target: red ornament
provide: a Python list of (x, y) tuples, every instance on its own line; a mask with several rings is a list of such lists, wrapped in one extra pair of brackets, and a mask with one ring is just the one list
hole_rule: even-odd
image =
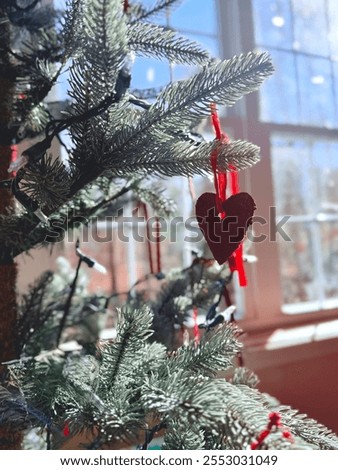
[[(214, 225), (219, 225), (218, 221), (200, 220), (199, 224), (203, 234), (216, 260), (221, 264), (228, 260), (231, 272), (237, 271), (240, 286), (243, 287), (247, 286), (247, 280), (244, 267), (243, 258), (243, 247), (242, 243), (236, 243), (236, 235), (242, 235), (241, 241), (243, 240), (249, 224), (252, 223), (252, 215), (256, 207), (251, 197), (246, 193), (240, 194), (246, 194), (245, 198), (241, 196), (230, 203), (232, 207), (235, 200), (238, 204), (240, 212), (234, 213), (231, 217), (232, 220), (226, 218), (226, 214), (225, 210), (227, 182), (228, 176), (230, 180), (232, 197), (239, 194), (239, 182), (237, 169), (232, 165), (229, 166), (230, 173), (222, 172), (218, 171), (217, 164), (219, 149), (215, 148), (211, 154), (210, 160), (214, 176), (215, 194), (215, 203), (218, 215), (221, 220), (225, 219), (221, 226), (223, 231), (224, 224), (227, 226), (235, 217), (236, 223), (227, 235), (219, 236), (219, 229), (214, 230)], [(217, 141), (227, 144), (230, 142), (228, 135), (222, 132), (220, 122), (215, 103), (210, 104), (211, 112), (211, 119)], [(200, 211), (203, 216), (214, 205), (210, 198), (201, 195), (199, 207), (196, 206), (196, 215), (199, 220)], [(249, 206), (246, 209), (242, 204), (246, 197)], [(248, 214), (248, 221), (245, 220), (243, 226), (243, 218)]]
[[(250, 445), (250, 450), (254, 450), (258, 449), (274, 428), (282, 428), (281, 415), (277, 412), (271, 412), (268, 417), (269, 419), (267, 427), (259, 434), (258, 438), (252, 441)], [(285, 428), (282, 433), (283, 438), (287, 439), (291, 442), (293, 442), (293, 438), (290, 432)]]
[(124, 0), (123, 5), (124, 14), (125, 12), (126, 14), (129, 8), (130, 7), (129, 2), (128, 0)]
[(223, 211), (226, 217), (221, 218), (218, 211), (216, 195), (213, 193), (203, 193), (198, 199), (196, 205), (196, 216), (199, 226), (208, 245), (216, 261), (221, 264), (227, 261), (240, 245), (244, 238), (248, 228), (252, 223), (252, 219), (256, 206), (252, 197), (248, 193), (242, 192), (231, 196), (226, 200), (221, 202)]
[(66, 437), (68, 437), (70, 433), (70, 429), (68, 423), (66, 423), (63, 429), (63, 435)]
[(198, 345), (200, 341), (200, 332), (198, 324), (198, 310), (197, 306), (194, 305), (193, 308), (193, 313), (194, 327), (193, 332), (194, 330), (194, 338), (195, 346), (199, 346)]
[(269, 422), (268, 427), (270, 430), (273, 426), (277, 426), (277, 427), (281, 426), (281, 415), (277, 412), (271, 412), (269, 415)]

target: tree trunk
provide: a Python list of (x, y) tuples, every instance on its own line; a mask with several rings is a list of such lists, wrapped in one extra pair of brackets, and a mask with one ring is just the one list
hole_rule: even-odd
[[(1, 363), (14, 359), (16, 356), (16, 344), (15, 340), (17, 316), (16, 291), (16, 284), (17, 272), (15, 263), (10, 254), (2, 246), (0, 249), (1, 256), (0, 267), (0, 287), (1, 291), (0, 302), (0, 384), (6, 384), (8, 372), (6, 366)], [(11, 142), (7, 142), (7, 138), (8, 134), (6, 130), (10, 121), (12, 100), (14, 89), (13, 83), (6, 78), (5, 73), (5, 67), (0, 75), (0, 180), (9, 179), (8, 169), (12, 155)], [(20, 449), (21, 445), (22, 437), (21, 433), (14, 430), (10, 430), (2, 425), (0, 428), (0, 450), (9, 449)], [(13, 203), (13, 197), (7, 189), (0, 189), (0, 214), (5, 214), (7, 210)], [(10, 45), (10, 32), (8, 22), (0, 23), (0, 34), (3, 50)], [(4, 55), (1, 59), (4, 64), (9, 63), (9, 58)], [(0, 19), (5, 16), (0, 8)]]
[[(0, 264), (0, 285), (1, 289), (0, 304), (0, 361), (1, 363), (15, 358), (16, 353), (15, 342), (16, 316), (16, 279), (17, 273), (15, 264), (9, 253), (5, 253), (3, 247), (0, 248), (3, 254)], [(0, 146), (0, 180), (8, 178), (7, 171), (11, 156), (11, 147)], [(12, 198), (7, 189), (1, 189), (0, 214), (4, 214), (9, 206), (12, 204)], [(4, 381), (6, 373), (6, 367), (0, 364), (0, 377)], [(0, 91), (0, 116), (2, 111), (1, 106), (2, 99)], [(0, 90), (2, 84), (0, 79)]]

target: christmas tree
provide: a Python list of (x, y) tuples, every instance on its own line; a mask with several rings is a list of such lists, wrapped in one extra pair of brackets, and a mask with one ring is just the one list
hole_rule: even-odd
[[(36, 1), (4, 1), (0, 4), (1, 52), (0, 88), (1, 92), (0, 134), (1, 172), (0, 276), (2, 284), (0, 350), (1, 374), (0, 397), (0, 448), (41, 448), (56, 449), (75, 446), (88, 449), (122, 448), (130, 445), (146, 450), (154, 437), (161, 434), (164, 449), (338, 449), (338, 438), (325, 427), (257, 390), (257, 377), (241, 363), (240, 331), (234, 319), (229, 291), (234, 270), (241, 272), (243, 257), (242, 242), (254, 209), (250, 196), (236, 191), (236, 172), (259, 162), (259, 149), (251, 143), (229, 140), (221, 131), (214, 104), (231, 106), (245, 94), (256, 90), (273, 71), (269, 54), (253, 52), (222, 61), (211, 57), (202, 47), (172, 31), (152, 22), (156, 16), (175, 6), (176, 0), (159, 0), (149, 9), (139, 3), (117, 0), (71, 0), (62, 14)], [(76, 244), (77, 267), (73, 274), (44, 273), (23, 297), (18, 297), (15, 288), (15, 257), (36, 247), (52, 245), (62, 239), (64, 232), (76, 228), (79, 221), (87, 223), (127, 195), (131, 195), (145, 209), (149, 203), (158, 214), (170, 214), (170, 203), (152, 183), (151, 177), (214, 175), (216, 195), (205, 195), (196, 208), (199, 213), (212, 208), (212, 222), (199, 223), (215, 259), (197, 254), (192, 264), (163, 274), (160, 263), (148, 275), (158, 286), (156, 295), (150, 296), (140, 280), (128, 290), (124, 305), (119, 305), (114, 323), (117, 336), (112, 340), (99, 340), (97, 319), (117, 304), (115, 292), (108, 296), (90, 294), (79, 282), (83, 266), (101, 269), (100, 265), (85, 252), (80, 243)], [(169, 84), (160, 90), (134, 90), (130, 87), (134, 55), (148, 56), (199, 67), (191, 78)], [(218, 221), (226, 221), (232, 210), (243, 222), (235, 242), (223, 237), (216, 247), (207, 231)], [(45, 98), (65, 69), (69, 69), (69, 102), (52, 106), (45, 102)], [(199, 122), (211, 114), (216, 134), (215, 140), (205, 141), (193, 132)], [(61, 134), (68, 131), (71, 141), (65, 161), (50, 154), (50, 147), (55, 139), (65, 146)], [(228, 174), (232, 177), (233, 197), (225, 200), (224, 185)], [(26, 142), (25, 149), (14, 161), (12, 146)], [(196, 310), (205, 312), (205, 321), (198, 326)], [(228, 308), (223, 312), (220, 307), (223, 298)], [(76, 338), (76, 346), (68, 344), (71, 337)]]

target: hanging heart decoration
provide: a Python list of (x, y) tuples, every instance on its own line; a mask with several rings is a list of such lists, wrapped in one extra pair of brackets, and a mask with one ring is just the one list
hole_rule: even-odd
[[(238, 172), (234, 166), (230, 166), (229, 175), (225, 172), (220, 172), (217, 168), (218, 149), (216, 148), (212, 153), (210, 159), (214, 177), (215, 194), (211, 193), (205, 193), (200, 196), (196, 203), (196, 215), (199, 226), (210, 249), (216, 261), (221, 265), (228, 260), (230, 271), (238, 271), (239, 285), (245, 287), (247, 283), (243, 260), (243, 241), (249, 226), (252, 224), (252, 219), (256, 206), (252, 197), (247, 193), (239, 192), (239, 185)], [(225, 144), (229, 143), (230, 139), (226, 134), (222, 132), (219, 117), (214, 102), (211, 106), (211, 119), (217, 140)], [(232, 195), (227, 200), (226, 196), (228, 177), (230, 181), (230, 191)]]
[(198, 224), (209, 247), (216, 261), (220, 264), (225, 263), (238, 248), (244, 239), (248, 228), (251, 224), (254, 211), (256, 207), (253, 199), (247, 192), (242, 192), (231, 196), (220, 204), (225, 215), (222, 219), (217, 208), (216, 195), (213, 193), (203, 193), (198, 199), (196, 203), (196, 216)]

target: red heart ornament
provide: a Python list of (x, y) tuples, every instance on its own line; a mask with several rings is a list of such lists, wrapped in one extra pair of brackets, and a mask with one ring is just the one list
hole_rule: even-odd
[(219, 216), (216, 204), (216, 195), (213, 193), (203, 193), (198, 199), (196, 203), (196, 216), (199, 226), (208, 245), (216, 261), (220, 264), (224, 263), (238, 247), (244, 238), (248, 228), (252, 223), (252, 219), (256, 206), (252, 197), (248, 193), (242, 192), (231, 196), (222, 203), (222, 207), (226, 215), (222, 220)]

